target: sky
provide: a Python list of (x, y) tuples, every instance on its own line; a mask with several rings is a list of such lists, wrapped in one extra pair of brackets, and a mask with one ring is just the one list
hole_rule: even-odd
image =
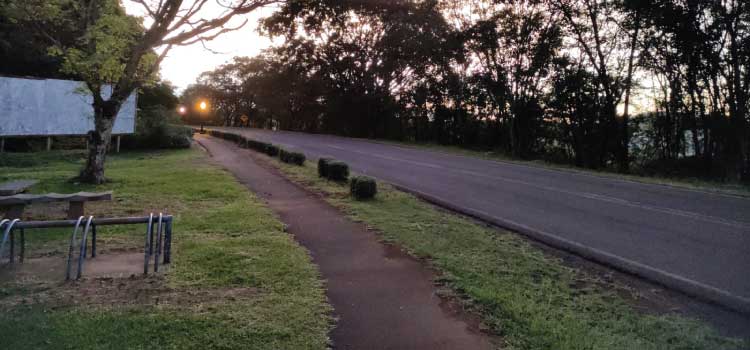
[[(172, 48), (162, 63), (160, 69), (162, 79), (170, 81), (177, 89), (178, 94), (189, 85), (195, 82), (196, 78), (203, 72), (211, 70), (230, 61), (236, 56), (254, 56), (262, 50), (271, 46), (272, 42), (268, 37), (262, 36), (256, 31), (260, 19), (269, 15), (273, 12), (273, 8), (265, 8), (232, 20), (228, 25), (235, 26), (241, 24), (244, 19), (248, 20), (247, 24), (237, 31), (226, 33), (211, 41), (206, 43), (208, 50), (200, 43)], [(221, 13), (222, 8), (213, 1), (209, 1), (200, 13), (204, 18), (209, 19)], [(131, 0), (125, 0), (123, 3), (128, 13), (135, 15), (142, 15), (143, 11), (140, 5)]]

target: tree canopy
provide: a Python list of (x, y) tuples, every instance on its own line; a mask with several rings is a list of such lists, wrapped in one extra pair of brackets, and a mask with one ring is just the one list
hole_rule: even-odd
[[(429, 0), (367, 1), (291, 0), (264, 22), (264, 32), (287, 40), (253, 58), (240, 58), (202, 76), (190, 90), (210, 96), (218, 107), (215, 121), (227, 125), (247, 125), (353, 136), (429, 142), (503, 151), (518, 158), (542, 158), (592, 168), (610, 168), (622, 171), (667, 171), (663, 167), (693, 175), (746, 179), (750, 176), (750, 118), (748, 114), (750, 87), (750, 3), (738, 0), (545, 0), (523, 1), (476, 0)], [(240, 115), (251, 116), (248, 124), (236, 118)]]
[(56, 67), (59, 73), (83, 80), (93, 96), (94, 121), (95, 129), (88, 134), (88, 145), (89, 153), (85, 167), (81, 171), (80, 180), (95, 183), (105, 182), (104, 166), (115, 118), (124, 101), (138, 88), (153, 81), (159, 65), (172, 47), (208, 41), (242, 26), (230, 26), (231, 19), (251, 12), (261, 7), (277, 2), (277, 0), (229, 0), (216, 2), (223, 10), (218, 14), (207, 14), (206, 5), (210, 0), (128, 0), (139, 6), (143, 13), (141, 17), (127, 14), (119, 0), (3, 0), (1, 25), (13, 26), (15, 32), (27, 31), (35, 33), (30, 38), (46, 43), (48, 56), (52, 58), (51, 68)]

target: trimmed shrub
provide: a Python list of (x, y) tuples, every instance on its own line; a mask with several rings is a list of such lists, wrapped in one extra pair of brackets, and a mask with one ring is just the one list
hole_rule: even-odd
[(168, 141), (168, 148), (189, 148), (193, 137), (193, 131), (191, 128), (180, 126), (172, 126), (171, 129)]
[(355, 176), (350, 179), (350, 192), (353, 197), (358, 200), (370, 199), (374, 197), (377, 192), (377, 188), (376, 181), (372, 178), (365, 176)]
[(279, 151), (279, 158), (282, 162), (289, 163), (289, 156), (290, 152), (283, 148), (280, 148)]
[(239, 138), (238, 145), (239, 147), (244, 148), (249, 148), (249, 143), (247, 138), (243, 136), (240, 136)]
[(224, 133), (224, 139), (234, 142), (238, 142), (240, 141), (240, 137), (238, 135), (230, 133)]
[(193, 129), (179, 124), (181, 120), (171, 111), (159, 106), (139, 110), (136, 120), (136, 124), (135, 133), (131, 135), (124, 135), (122, 139), (121, 147), (127, 149), (179, 148), (186, 148), (190, 147), (193, 135)]
[(283, 148), (279, 150), (279, 156), (281, 161), (288, 163), (299, 165), (304, 165), (306, 158), (304, 154), (297, 152), (288, 151)]
[(263, 152), (265, 153), (267, 148), (270, 144), (263, 142), (258, 141), (251, 139), (247, 139), (248, 148), (252, 149), (259, 152)]
[(331, 159), (333, 158), (326, 157), (322, 157), (318, 159), (318, 173), (319, 177), (327, 177), (327, 168), (329, 163), (335, 160)]
[(349, 168), (347, 164), (343, 162), (337, 161), (332, 161), (327, 163), (326, 170), (325, 170), (327, 178), (334, 181), (344, 182), (347, 181), (349, 174)]
[(300, 166), (304, 165), (305, 161), (306, 161), (306, 157), (303, 153), (297, 152), (292, 152), (291, 155), (291, 159), (292, 163)]
[(267, 144), (265, 148), (265, 153), (270, 156), (273, 157), (277, 156), (279, 153), (279, 147), (275, 145), (271, 144)]

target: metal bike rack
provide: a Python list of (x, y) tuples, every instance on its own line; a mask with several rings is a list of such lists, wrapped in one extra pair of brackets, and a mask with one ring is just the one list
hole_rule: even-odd
[(159, 264), (165, 265), (171, 263), (171, 248), (173, 216), (160, 213), (156, 222), (154, 213), (143, 217), (108, 218), (96, 219), (92, 216), (86, 218), (82, 216), (75, 220), (35, 221), (24, 222), (17, 219), (12, 220), (4, 219), (0, 222), (0, 230), (3, 234), (0, 244), (0, 259), (6, 242), (10, 241), (10, 264), (14, 262), (14, 230), (19, 230), (21, 234), (21, 241), (20, 262), (23, 262), (25, 251), (25, 229), (73, 227), (70, 239), (66, 270), (66, 280), (70, 280), (74, 254), (79, 230), (81, 229), (82, 223), (86, 220), (81, 237), (77, 266), (76, 280), (81, 278), (87, 253), (89, 232), (91, 232), (91, 258), (96, 257), (97, 226), (143, 224), (147, 224), (146, 239), (144, 258), (144, 274), (148, 273), (149, 259), (154, 255), (154, 272), (158, 272)]
[[(86, 258), (87, 244), (88, 232), (96, 225), (92, 225), (93, 215), (88, 217), (82, 236), (78, 258), (78, 269), (76, 275), (76, 279), (80, 279), (83, 269), (83, 265)], [(66, 280), (70, 280), (72, 260), (76, 239), (81, 223), (85, 217), (81, 216), (77, 221), (74, 229), (71, 235), (68, 256), (66, 270)], [(92, 259), (95, 255), (95, 235), (92, 233)]]
[[(8, 220), (10, 219), (3, 219), (0, 223), (0, 230), (2, 229), (3, 225), (7, 225), (3, 232), (2, 241), (0, 241), (0, 260), (2, 257), (2, 252), (4, 251), (4, 247), (7, 241), (10, 240), (9, 264), (13, 264), (15, 256), (15, 244), (13, 231), (14, 227), (20, 220), (18, 219)], [(21, 229), (21, 255), (20, 262), (23, 262), (25, 250), (25, 233), (23, 229)]]
[[(158, 272), (160, 255), (164, 256), (165, 261), (168, 261), (167, 256), (167, 238), (168, 236), (171, 243), (171, 223), (166, 225), (166, 217), (160, 212), (158, 218), (156, 225), (154, 225), (154, 216), (152, 213), (149, 217), (149, 221), (147, 227), (146, 238), (144, 250), (144, 274), (148, 273), (149, 260), (153, 255), (154, 259), (154, 272)], [(166, 234), (167, 226), (169, 226), (169, 234)], [(156, 233), (154, 233), (154, 228), (156, 228)]]
[[(79, 230), (80, 225), (84, 218), (84, 216), (80, 216), (77, 221), (74, 228), (73, 232), (71, 235), (69, 246), (68, 256), (66, 268), (66, 281), (70, 280), (71, 272), (71, 266), (75, 243), (77, 234)], [(81, 258), (79, 255), (79, 260)]]

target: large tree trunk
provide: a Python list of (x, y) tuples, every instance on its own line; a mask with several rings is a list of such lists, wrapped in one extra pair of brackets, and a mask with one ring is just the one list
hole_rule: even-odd
[(630, 154), (629, 150), (630, 142), (629, 118), (630, 118), (629, 112), (633, 73), (635, 53), (641, 24), (640, 12), (636, 12), (635, 17), (635, 27), (634, 32), (631, 38), (629, 58), (628, 59), (625, 91), (624, 112), (622, 118), (620, 147), (619, 154), (619, 171), (627, 174), (630, 170)]
[(116, 116), (121, 106), (121, 102), (109, 100), (111, 101), (94, 102), (94, 119), (95, 129), (91, 131), (87, 134), (87, 144), (88, 154), (86, 163), (79, 176), (79, 180), (86, 183), (97, 184), (103, 184), (106, 180), (104, 173), (104, 166), (106, 158), (106, 154), (110, 144), (112, 131)]

